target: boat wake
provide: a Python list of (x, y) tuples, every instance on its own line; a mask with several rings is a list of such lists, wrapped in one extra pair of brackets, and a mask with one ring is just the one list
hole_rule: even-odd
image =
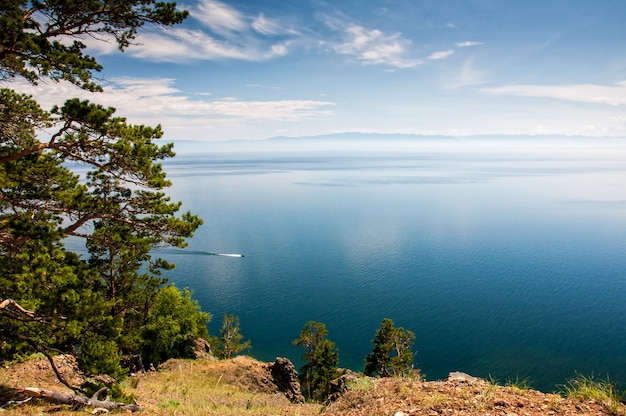
[(196, 255), (216, 256), (236, 258), (240, 258), (244, 257), (244, 254), (234, 253), (219, 253), (203, 251), (195, 251), (180, 249), (165, 248), (163, 249), (158, 249), (154, 251), (170, 254)]

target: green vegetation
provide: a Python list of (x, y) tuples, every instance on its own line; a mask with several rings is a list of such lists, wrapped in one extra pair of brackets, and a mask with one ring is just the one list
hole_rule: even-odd
[(520, 378), (520, 376), (516, 375), (515, 379), (509, 378), (507, 378), (507, 380), (505, 384), (505, 386), (510, 387), (512, 387), (523, 391), (531, 389), (530, 381), (528, 377)]
[[(162, 136), (161, 128), (129, 124), (111, 108), (69, 97), (49, 111), (43, 110), (34, 99), (8, 88), (1, 88), (0, 98), (0, 360), (8, 360), (37, 351), (47, 356), (58, 353), (70, 353), (76, 356), (81, 367), (89, 373), (105, 373), (120, 378), (124, 372), (119, 366), (121, 355), (151, 351), (151, 360), (161, 361), (171, 356), (185, 356), (193, 337), (206, 335), (207, 314), (201, 312), (188, 293), (164, 285), (163, 272), (174, 266), (153, 256), (151, 249), (158, 245), (185, 246), (185, 242), (203, 222), (189, 212), (179, 215), (180, 203), (170, 201), (164, 191), (170, 184), (159, 162), (174, 156), (171, 145), (159, 146), (154, 142)], [(101, 91), (94, 74), (103, 69), (93, 57), (83, 53), (85, 46), (80, 40), (86, 36), (114, 39), (122, 50), (130, 45), (138, 29), (145, 25), (167, 26), (179, 23), (187, 16), (187, 11), (177, 11), (175, 3), (163, 3), (152, 0), (61, 0), (53, 2), (11, 0), (3, 2), (0, 18), (0, 79), (10, 86), (13, 79), (36, 83), (44, 80), (67, 81), (89, 91)], [(83, 257), (67, 248), (67, 238), (83, 241), (87, 254)], [(155, 349), (146, 348), (148, 340)]]
[(302, 360), (307, 362), (300, 370), (299, 378), (302, 390), (308, 399), (316, 401), (323, 401), (328, 398), (330, 391), (330, 382), (340, 376), (337, 367), (339, 356), (335, 343), (327, 339), (328, 331), (323, 323), (313, 321), (309, 321), (303, 328), (298, 338), (292, 344), (304, 347), (306, 353), (302, 356)]
[(202, 312), (197, 302), (191, 298), (191, 292), (186, 289), (181, 292), (172, 285), (161, 288), (157, 293), (152, 307), (148, 313), (147, 321), (143, 328), (142, 356), (145, 362), (158, 363), (162, 362), (169, 358), (184, 358), (192, 355), (192, 341), (197, 338), (208, 338), (207, 325), (211, 317), (208, 313)]
[(214, 355), (219, 358), (226, 359), (230, 358), (251, 347), (251, 341), (242, 342), (243, 336), (240, 332), (239, 318), (231, 314), (228, 315), (224, 312), (222, 326), (220, 330), (220, 337), (211, 337)]
[(592, 376), (577, 375), (575, 378), (569, 380), (562, 388), (564, 394), (566, 398), (572, 398), (582, 400), (593, 400), (602, 404), (613, 414), (619, 414), (620, 408), (620, 402), (623, 397), (618, 391), (616, 387), (610, 380), (608, 375), (606, 379), (597, 379)]
[(415, 337), (414, 333), (401, 327), (396, 328), (394, 322), (388, 318), (382, 320), (381, 327), (376, 331), (375, 338), (371, 341), (374, 345), (372, 352), (365, 359), (365, 375), (376, 375), (380, 377), (399, 376), (410, 375), (414, 369), (414, 364), (412, 348)]

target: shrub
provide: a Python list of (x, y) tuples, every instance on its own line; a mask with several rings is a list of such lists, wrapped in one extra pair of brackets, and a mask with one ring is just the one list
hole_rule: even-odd
[(199, 338), (208, 338), (208, 332), (207, 325), (212, 315), (201, 311), (197, 301), (191, 298), (191, 293), (187, 288), (181, 291), (172, 285), (168, 285), (160, 289), (148, 314), (147, 322), (143, 329), (143, 352), (144, 362), (157, 364), (171, 358), (186, 358), (192, 356), (193, 340)]

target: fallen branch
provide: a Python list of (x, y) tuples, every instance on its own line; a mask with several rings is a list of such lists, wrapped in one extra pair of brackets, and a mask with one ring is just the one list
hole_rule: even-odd
[(19, 311), (28, 316), (32, 318), (34, 318), (35, 314), (34, 312), (26, 309), (22, 307), (22, 306), (12, 299), (6, 299), (0, 302), (0, 309), (4, 309), (11, 305)]
[(0, 405), (0, 410), (5, 410), (5, 408), (6, 408), (13, 405), (20, 405), (26, 403), (32, 399), (32, 397), (29, 397), (24, 400), (11, 400), (1, 406)]
[(32, 397), (40, 398), (53, 403), (75, 405), (100, 408), (110, 410), (125, 410), (133, 412), (140, 410), (141, 406), (134, 404), (130, 404), (110, 401), (108, 397), (104, 400), (99, 400), (98, 396), (108, 390), (105, 388), (99, 390), (90, 398), (70, 393), (66, 393), (31, 387), (27, 387), (23, 391)]

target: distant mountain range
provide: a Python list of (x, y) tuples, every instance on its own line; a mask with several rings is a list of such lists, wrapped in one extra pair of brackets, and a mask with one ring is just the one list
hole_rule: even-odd
[(351, 145), (358, 142), (383, 146), (387, 144), (403, 142), (409, 143), (414, 142), (444, 142), (448, 143), (456, 141), (464, 143), (475, 141), (521, 141), (568, 140), (580, 141), (605, 140), (624, 140), (626, 137), (602, 137), (558, 135), (508, 135), (488, 134), (464, 136), (407, 134), (393, 133), (370, 133), (346, 132), (312, 136), (300, 136), (296, 137), (278, 136), (257, 140), (249, 140), (243, 139), (223, 141), (183, 140), (172, 140), (176, 152), (181, 154), (228, 151), (299, 150), (313, 146), (319, 150), (333, 150), (346, 144)]

